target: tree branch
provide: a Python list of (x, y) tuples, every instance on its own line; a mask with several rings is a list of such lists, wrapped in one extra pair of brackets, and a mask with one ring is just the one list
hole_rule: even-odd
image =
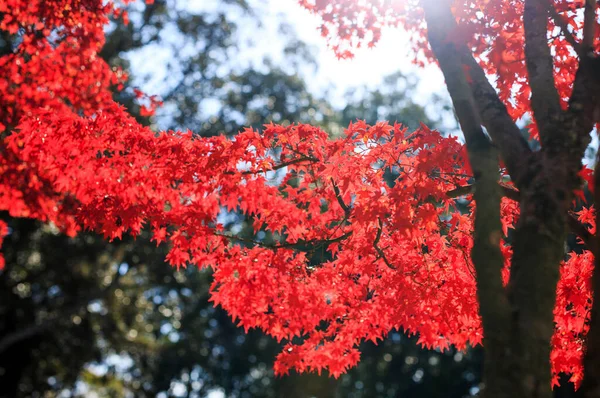
[(562, 138), (562, 144), (566, 150), (573, 152), (571, 155), (573, 162), (579, 162), (590, 140), (589, 132), (593, 129), (595, 123), (600, 121), (600, 58), (586, 54), (581, 54), (579, 61), (579, 65), (576, 74), (570, 99), (568, 108), (564, 113), (562, 127), (564, 131)]
[(525, 56), (529, 82), (531, 90), (531, 105), (534, 117), (539, 129), (542, 144), (560, 145), (560, 140), (558, 136), (560, 132), (557, 121), (561, 114), (560, 99), (555, 85), (554, 76), (553, 60), (547, 38), (548, 26), (548, 13), (547, 0), (525, 0), (525, 6), (523, 15), (525, 35)]
[[(450, 198), (455, 198), (466, 195), (471, 194), (475, 192), (475, 184), (458, 187), (446, 193), (446, 196)], [(501, 189), (504, 196), (515, 201), (519, 201), (519, 191), (506, 184), (498, 183)]]
[(344, 211), (346, 215), (346, 219), (348, 217), (351, 209), (348, 205), (346, 205), (341, 196), (341, 193), (338, 187), (333, 178), (331, 178), (331, 180), (336, 198), (340, 206)]
[(582, 54), (582, 46), (568, 29), (568, 23), (563, 17), (556, 9), (552, 0), (544, 0), (547, 4), (548, 10), (553, 21), (555, 25), (559, 27), (565, 39), (573, 48), (577, 54)]
[[(462, 60), (468, 71), (469, 78), (468, 82), (471, 90), (482, 122), (494, 143), (499, 149), (502, 158), (512, 179), (519, 188), (520, 184), (520, 177), (523, 172), (523, 161), (527, 159), (528, 155), (532, 152), (526, 140), (508, 112), (506, 107), (489, 81), (482, 68), (475, 59), (469, 49), (464, 45), (460, 45), (458, 50)], [(453, 18), (447, 22), (453, 30), (459, 28)]]
[(376, 236), (373, 242), (373, 246), (379, 255), (380, 257), (389, 268), (395, 270), (398, 268), (392, 264), (391, 263), (387, 258), (384, 251), (378, 246), (378, 245), (380, 241), (383, 229), (383, 225), (381, 220), (380, 219), (378, 220), (379, 224), (379, 225)]
[(586, 54), (589, 52), (593, 51), (593, 47), (597, 29), (598, 29), (598, 24), (596, 20), (596, 16), (597, 0), (585, 0), (584, 19), (583, 36), (582, 45), (583, 49), (582, 54)]
[(591, 251), (595, 256), (598, 252), (598, 243), (595, 236), (589, 232), (588, 228), (578, 220), (577, 216), (573, 212), (569, 212), (569, 216), (567, 220), (568, 225), (571, 232), (580, 237), (583, 241), (587, 249)]
[[(243, 175), (252, 175), (261, 173), (265, 173), (271, 171), (276, 171), (285, 167), (304, 162), (314, 163), (320, 161), (317, 158), (309, 156), (303, 156), (298, 158), (297, 158), (275, 165), (269, 169), (265, 170), (248, 170), (240, 172)], [(236, 173), (228, 171), (223, 174), (232, 175)]]
[(565, 113), (563, 128), (566, 132), (565, 143), (573, 148), (573, 158), (580, 159), (582, 154), (589, 142), (589, 133), (593, 128), (595, 123), (600, 122), (600, 59), (593, 52), (593, 44), (598, 26), (596, 19), (597, 0), (586, 0), (584, 12), (584, 27), (582, 49), (579, 59), (579, 64), (574, 81), (568, 109)]
[(287, 243), (275, 244), (272, 245), (251, 239), (244, 238), (224, 233), (214, 232), (214, 235), (222, 237), (239, 242), (253, 244), (260, 247), (271, 250), (284, 249), (291, 249), (306, 252), (312, 251), (320, 247), (340, 242), (348, 238), (352, 235), (352, 231), (349, 231), (335, 238), (327, 239), (301, 240), (291, 243), (292, 242)]
[[(490, 395), (511, 389), (510, 382), (495, 376), (511, 371), (512, 363), (505, 361), (507, 348), (510, 342), (510, 323), (511, 309), (502, 282), (501, 273), (504, 261), (500, 248), (501, 227), (500, 214), (501, 193), (497, 183), (498, 179), (498, 157), (491, 143), (483, 132), (473, 93), (465, 74), (465, 68), (460, 56), (468, 50), (464, 44), (456, 44), (456, 38), (452, 37), (452, 29), (456, 27), (456, 21), (448, 0), (422, 0), (428, 32), (429, 42), (444, 75), (448, 90), (453, 102), (460, 125), (465, 137), (468, 156), (478, 188), (474, 196), (477, 206), (474, 228), (474, 240), (471, 255), (476, 272), (477, 293), (479, 301), (484, 333), (484, 343), (486, 347), (485, 382)], [(516, 144), (511, 140), (501, 142), (510, 158), (505, 160), (516, 174), (519, 161), (508, 147)], [(491, 102), (496, 101), (497, 95), (495, 89)]]
[[(599, 245), (594, 235), (592, 235), (586, 227), (579, 221), (574, 213), (569, 212), (568, 225), (571, 232), (580, 237), (585, 244), (587, 249), (594, 253), (598, 253), (598, 249)], [(471, 194), (475, 192), (475, 184), (458, 187), (446, 193), (447, 197), (454, 198)], [(520, 195), (519, 191), (507, 185), (500, 183), (501, 188), (504, 196), (515, 201), (520, 201)]]
[[(561, 162), (569, 174), (566, 185), (573, 184), (579, 180), (575, 173), (579, 170), (581, 158), (590, 141), (590, 135), (595, 123), (600, 121), (600, 59), (582, 43), (582, 48), (579, 52), (579, 63), (568, 104), (568, 109), (561, 113), (559, 122), (557, 126), (560, 133), (557, 137), (552, 149), (556, 153), (561, 153), (564, 160)], [(585, 0), (584, 5), (584, 42), (590, 42), (590, 35), (594, 36), (597, 25), (595, 20), (596, 0), (591, 1)], [(567, 190), (573, 187), (566, 186)]]

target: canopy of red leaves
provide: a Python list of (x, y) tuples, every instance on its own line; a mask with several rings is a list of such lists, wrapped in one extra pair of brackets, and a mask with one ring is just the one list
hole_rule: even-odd
[[(460, 211), (465, 199), (450, 198), (446, 193), (471, 181), (462, 143), (423, 126), (416, 132), (382, 122), (371, 127), (360, 121), (350, 125), (343, 137), (332, 141), (320, 128), (304, 125), (283, 126), (269, 125), (261, 132), (246, 129), (232, 140), (223, 137), (197, 138), (190, 132), (154, 132), (142, 127), (111, 99), (111, 89), (126, 78), (120, 70), (113, 70), (98, 57), (108, 16), (118, 13), (113, 4), (94, 0), (63, 0), (59, 1), (1, 0), (1, 30), (19, 37), (18, 47), (0, 58), (0, 69), (9, 78), (0, 83), (0, 120), (6, 130), (0, 148), (0, 208), (15, 217), (32, 217), (55, 223), (64, 231), (73, 235), (83, 226), (113, 239), (128, 233), (135, 235), (147, 224), (158, 244), (165, 241), (171, 245), (167, 260), (177, 267), (192, 264), (213, 269), (212, 302), (223, 307), (243, 328), (258, 328), (286, 344), (276, 363), (276, 373), (327, 369), (336, 377), (359, 361), (359, 342), (380, 340), (393, 328), (419, 334), (423, 346), (444, 349), (453, 344), (460, 349), (483, 341), (470, 254), (472, 243), (472, 205)], [(519, 2), (459, 1), (455, 12), (469, 29), (456, 33), (468, 38), (485, 69), (497, 75), (499, 91), (514, 104), (513, 115), (520, 118), (528, 108), (528, 95), (524, 78)], [(320, 0), (302, 3), (323, 17), (323, 33), (337, 42), (333, 47), (344, 56), (343, 45), (376, 42), (383, 26), (402, 24), (414, 33), (416, 49), (427, 55), (417, 2)], [(593, 265), (591, 252), (570, 253), (561, 267), (552, 358), (553, 371), (570, 373), (576, 383), (581, 377), (582, 340), (591, 303), (590, 278)], [(250, 241), (228, 235), (223, 224), (224, 213), (235, 210), (253, 220), (255, 230), (273, 234), (280, 242), (269, 245), (259, 239)], [(506, 198), (502, 205), (504, 233), (508, 235), (518, 216), (518, 204)], [(573, 57), (565, 56), (558, 70), (562, 94), (569, 92)], [(559, 2), (575, 29), (578, 2)], [(584, 208), (577, 216), (594, 230), (592, 210)], [(327, 261), (315, 265), (310, 260), (316, 251), (327, 253)], [(558, 52), (570, 52), (559, 37), (554, 43)], [(505, 242), (501, 245), (508, 265), (512, 248)], [(383, 176), (390, 170), (397, 174), (392, 185)], [(5, 224), (0, 225), (0, 237), (9, 233)]]

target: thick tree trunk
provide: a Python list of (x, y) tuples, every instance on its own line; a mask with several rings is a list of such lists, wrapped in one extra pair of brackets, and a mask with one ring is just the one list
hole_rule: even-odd
[[(600, 294), (597, 293), (600, 292), (600, 257), (596, 254), (595, 263), (595, 267), (592, 280), (592, 286), (594, 293), (594, 299), (591, 312), (590, 328), (588, 334), (586, 342), (586, 351), (584, 357), (584, 379), (581, 388), (582, 396), (586, 398), (600, 398)], [(597, 226), (599, 221), (597, 216)]]
[[(566, 212), (570, 198), (568, 187), (560, 184), (566, 177), (563, 169), (552, 172), (555, 164), (561, 164), (542, 151), (532, 156), (528, 169), (532, 171), (530, 175), (525, 174), (519, 184), (523, 187), (520, 193), (521, 216), (512, 239), (513, 254), (509, 286), (499, 295), (487, 299), (501, 301), (507, 296), (510, 308), (508, 318), (504, 315), (481, 313), (484, 325), (485, 338), (484, 343), (486, 358), (484, 374), (485, 389), (484, 396), (488, 398), (506, 397), (543, 398), (552, 398), (550, 356), (552, 335), (554, 330), (554, 310), (560, 263), (564, 258), (564, 243), (567, 235)], [(483, 310), (485, 295), (481, 290), (483, 284), (478, 280), (491, 277), (482, 272), (477, 272), (480, 305)], [(509, 336), (501, 340), (489, 341), (497, 336)], [(473, 255), (473, 262), (478, 261)]]
[[(581, 388), (582, 396), (586, 398), (600, 398), (600, 254), (598, 250), (600, 247), (600, 235), (597, 231), (595, 238), (595, 249), (594, 253), (595, 257), (595, 266), (592, 278), (592, 287), (594, 294), (590, 318), (590, 326), (586, 341), (586, 350), (583, 361), (584, 369), (584, 378)], [(597, 157), (594, 176), (595, 184), (594, 200), (596, 209), (600, 209), (600, 152)], [(600, 211), (596, 211), (596, 225), (600, 227)]]
[[(489, 131), (493, 138), (495, 133), (502, 148), (506, 148), (510, 156), (505, 156), (514, 181), (520, 190), (521, 216), (513, 237), (513, 255), (510, 285), (506, 290), (502, 285), (501, 272), (503, 261), (499, 248), (501, 234), (498, 189), (493, 187), (498, 181), (498, 166), (495, 152), (485, 135), (481, 133), (480, 105), (472, 97), (482, 93), (470, 86), (465, 75), (464, 61), (472, 68), (477, 66), (469, 62), (469, 52), (465, 45), (448, 39), (457, 25), (447, 1), (424, 0), (430, 45), (440, 64), (466, 141), (468, 155), (476, 181), (475, 200), (477, 207), (476, 211), (472, 260), (476, 270), (477, 291), (484, 332), (485, 362), (483, 396), (490, 398), (512, 397), (521, 398), (548, 398), (552, 397), (550, 360), (551, 340), (554, 328), (553, 316), (560, 263), (564, 258), (564, 244), (566, 237), (566, 215), (570, 205), (573, 186), (577, 181), (578, 162), (571, 162), (571, 156), (550, 146), (537, 153), (519, 149), (522, 154), (520, 162), (513, 147), (503, 144), (501, 131)], [(557, 97), (537, 95), (535, 107), (546, 115), (557, 109), (557, 114), (541, 124), (553, 130), (547, 135), (553, 137), (563, 126), (559, 126), (560, 112)], [(538, 6), (529, 2), (528, 16), (534, 19), (528, 24), (530, 40), (539, 39), (547, 23)], [(538, 55), (531, 46), (527, 54), (537, 57), (531, 67), (548, 65), (549, 49), (540, 49)], [(506, 116), (502, 107), (484, 105), (484, 109), (493, 109), (496, 116)], [(538, 77), (532, 82), (550, 92), (555, 92)], [(478, 76), (477, 71), (469, 71), (472, 80)], [(492, 120), (486, 120), (487, 125), (496, 127)], [(514, 144), (521, 142), (513, 137)], [(486, 118), (493, 117), (488, 111)]]
[[(551, 340), (554, 330), (553, 313), (556, 296), (556, 289), (559, 277), (559, 265), (564, 256), (564, 243), (566, 236), (564, 223), (557, 215), (541, 221), (534, 215), (521, 214), (522, 219), (514, 233), (512, 266), (509, 293), (512, 311), (511, 328), (511, 342), (516, 358), (513, 362), (517, 365), (522, 397), (552, 397), (550, 360)], [(521, 201), (522, 209), (527, 207), (528, 201)]]
[[(589, 132), (597, 118), (594, 114), (600, 93), (598, 60), (585, 57), (580, 63), (568, 109), (563, 112), (554, 82), (552, 53), (547, 41), (548, 21), (552, 4), (537, 0), (525, 0), (524, 24), (525, 30), (525, 55), (532, 96), (532, 109), (539, 128), (543, 149), (533, 154), (466, 45), (453, 36), (459, 30), (448, 0), (423, 0), (430, 44), (443, 72), (465, 139), (469, 158), (476, 182), (475, 196), (476, 210), (472, 259), (476, 271), (477, 291), (484, 332), (485, 363), (483, 396), (490, 398), (512, 397), (519, 398), (552, 398), (550, 353), (554, 324), (554, 310), (560, 263), (564, 259), (568, 217), (574, 190), (579, 188), (579, 171), (584, 150), (589, 142)], [(499, 193), (491, 184), (496, 184), (498, 167), (495, 151), (481, 131), (481, 124), (485, 125), (519, 191), (521, 216), (512, 238), (513, 254), (509, 286), (504, 288), (501, 281), (502, 257), (499, 253), (500, 228)], [(596, 332), (589, 337), (585, 365), (588, 375), (584, 384), (587, 398), (600, 398), (600, 300), (596, 300), (592, 316), (592, 331)], [(600, 268), (594, 276), (594, 290), (600, 293)], [(600, 188), (600, 172), (596, 186)], [(596, 5), (585, 5), (593, 10)], [(600, 240), (593, 246), (600, 247)], [(597, 202), (600, 208), (600, 193)]]
[(563, 240), (555, 239), (550, 239), (542, 233), (537, 225), (529, 223), (523, 225), (515, 234), (513, 267), (518, 268), (515, 279), (522, 279), (522, 283), (515, 283), (510, 292), (511, 302), (513, 309), (512, 332), (512, 342), (519, 366), (519, 376), (522, 382), (523, 391), (527, 397), (552, 397), (550, 360), (551, 338), (554, 330), (553, 313), (556, 295), (556, 288), (559, 276), (559, 264), (564, 256)]
[(515, 393), (518, 378), (515, 351), (511, 348), (510, 330), (507, 326), (510, 322), (510, 305), (502, 283), (501, 273), (504, 261), (500, 248), (502, 233), (500, 218), (500, 203), (502, 194), (498, 182), (498, 154), (488, 138), (482, 130), (482, 124), (468, 80), (465, 74), (459, 50), (454, 42), (447, 39), (454, 23), (448, 2), (430, 0), (423, 1), (427, 20), (429, 41), (442, 69), (466, 143), (468, 156), (476, 182), (474, 198), (477, 205), (475, 217), (474, 234), (474, 242), (471, 256), (476, 272), (477, 292), (483, 324), (485, 355), (484, 380), (486, 384), (484, 396), (498, 398), (519, 397)]

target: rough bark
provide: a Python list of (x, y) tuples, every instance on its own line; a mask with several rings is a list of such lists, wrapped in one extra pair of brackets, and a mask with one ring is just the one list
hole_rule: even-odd
[(531, 104), (534, 118), (538, 126), (543, 149), (529, 157), (525, 173), (519, 177), (521, 194), (520, 208), (521, 214), (513, 236), (513, 254), (510, 280), (508, 288), (512, 312), (511, 344), (518, 359), (517, 363), (521, 377), (521, 393), (526, 397), (551, 397), (550, 341), (554, 330), (553, 311), (556, 299), (556, 288), (559, 277), (559, 264), (564, 258), (564, 244), (567, 234), (567, 213), (575, 186), (582, 152), (575, 150), (571, 153), (563, 150), (565, 126), (559, 98), (555, 85), (553, 71), (553, 61), (547, 39), (548, 23), (548, 6), (543, 0), (526, 0), (524, 12), (525, 44), (525, 58), (532, 95)]
[[(576, 78), (567, 116), (571, 117), (574, 125), (580, 124), (582, 131), (589, 129), (596, 123), (600, 122), (600, 59), (594, 57), (590, 54), (599, 25), (596, 19), (596, 10), (598, 5), (596, 0), (586, 0), (584, 14), (583, 53), (581, 57), (579, 69)], [(595, 257), (595, 267), (592, 278), (592, 287), (594, 295), (590, 318), (590, 326), (586, 341), (586, 350), (583, 361), (584, 369), (584, 377), (581, 388), (582, 394), (585, 398), (600, 398), (600, 234), (597, 232), (591, 248)], [(596, 212), (596, 225), (600, 226), (600, 166), (600, 153), (596, 161), (594, 177), (596, 190), (594, 197)]]
[(597, 0), (585, 0), (584, 15), (584, 24), (582, 44), (584, 54), (593, 51), (593, 47), (597, 29), (598, 25), (596, 18)]
[[(502, 284), (501, 274), (503, 259), (499, 244), (502, 235), (500, 217), (500, 202), (502, 194), (498, 181), (498, 159), (496, 151), (483, 131), (473, 96), (465, 74), (456, 43), (447, 39), (453, 19), (448, 3), (444, 1), (427, 0), (423, 2), (427, 19), (429, 42), (439, 62), (465, 138), (469, 160), (475, 177), (477, 187), (474, 196), (477, 205), (474, 229), (474, 243), (471, 255), (476, 272), (477, 291), (483, 325), (486, 354), (484, 377), (486, 384), (486, 395), (492, 397), (513, 397), (515, 379), (513, 357), (509, 341), (510, 336), (506, 327), (510, 320), (510, 312), (509, 303)], [(513, 376), (505, 377), (508, 373)]]
[(564, 256), (564, 244), (567, 233), (564, 200), (567, 195), (555, 182), (561, 180), (548, 167), (552, 162), (543, 151), (532, 158), (530, 165), (531, 178), (526, 179), (531, 182), (521, 190), (521, 215), (513, 236), (513, 254), (509, 287), (509, 295), (512, 311), (511, 344), (517, 357), (522, 391), (524, 397), (551, 397), (550, 343), (554, 328), (554, 319), (553, 312), (556, 296), (556, 288), (559, 277), (559, 265)]
[[(595, 259), (595, 267), (592, 278), (592, 288), (594, 292), (594, 297), (590, 317), (590, 327), (586, 341), (586, 350), (583, 361), (584, 369), (584, 378), (581, 388), (582, 396), (586, 398), (600, 398), (600, 298), (598, 292), (600, 292), (600, 258), (598, 250), (594, 251)], [(600, 187), (600, 156), (597, 156), (594, 178), (596, 187)], [(600, 205), (600, 189), (596, 189), (594, 196), (595, 207), (598, 209)], [(595, 247), (597, 250), (600, 246), (600, 234), (596, 234), (595, 238)], [(596, 225), (600, 226), (600, 212), (596, 212)]]
[[(457, 26), (448, 1), (423, 0), (430, 44), (443, 72), (466, 142), (467, 150), (476, 181), (475, 200), (477, 205), (472, 258), (476, 270), (477, 290), (484, 331), (485, 361), (484, 377), (486, 397), (551, 397), (550, 341), (554, 330), (553, 316), (560, 263), (564, 258), (564, 245), (568, 225), (574, 224), (568, 214), (575, 189), (580, 182), (577, 176), (582, 155), (589, 140), (590, 116), (590, 102), (596, 102), (598, 94), (590, 94), (590, 82), (594, 73), (591, 61), (582, 60), (569, 109), (562, 112), (554, 81), (552, 59), (546, 36), (549, 16), (547, 4), (541, 0), (527, 0), (525, 10), (526, 58), (532, 92), (532, 105), (534, 116), (540, 128), (543, 149), (535, 154), (531, 152), (505, 107), (465, 44), (449, 39)], [(500, 238), (498, 169), (496, 153), (481, 128), (481, 123), (487, 128), (519, 190), (521, 216), (512, 239), (513, 249), (512, 269), (508, 289), (503, 288), (500, 276), (503, 261), (499, 249)]]
[[(469, 84), (475, 100), (479, 115), (483, 124), (497, 147), (511, 177), (519, 188), (520, 175), (524, 167), (523, 162), (531, 152), (529, 145), (512, 119), (505, 105), (498, 96), (496, 91), (487, 78), (485, 73), (466, 46), (457, 49), (461, 57), (462, 61), (469, 71)], [(448, 22), (455, 26), (457, 22), (453, 20)]]
[[(591, 53), (591, 49), (598, 27), (598, 23), (595, 19), (597, 4), (596, 0), (586, 0), (584, 14), (584, 31), (579, 65), (573, 87), (568, 109), (564, 112), (565, 146), (576, 153), (583, 150), (589, 141), (589, 132), (595, 124), (600, 122), (600, 59)], [(585, 398), (600, 398), (600, 251), (600, 235), (597, 231), (596, 236), (587, 236), (586, 245), (595, 255), (595, 267), (592, 278), (592, 289), (594, 297), (590, 317), (589, 329), (586, 339), (586, 349), (583, 362), (584, 370), (584, 377), (581, 388), (581, 396)], [(600, 209), (600, 156), (596, 162), (594, 177), (596, 189), (594, 199), (596, 209)], [(596, 213), (596, 225), (600, 226), (600, 213)]]
[(523, 17), (525, 37), (525, 56), (529, 82), (532, 94), (531, 99), (531, 108), (540, 133), (540, 138), (543, 145), (552, 140), (560, 140), (560, 132), (557, 128), (557, 122), (561, 113), (560, 100), (555, 84), (553, 70), (553, 60), (547, 38), (548, 26), (548, 8), (545, 0), (526, 0)]

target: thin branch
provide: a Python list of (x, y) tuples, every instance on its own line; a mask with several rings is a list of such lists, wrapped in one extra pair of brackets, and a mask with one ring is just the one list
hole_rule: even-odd
[(244, 174), (254, 174), (262, 172), (275, 171), (276, 171), (285, 167), (304, 162), (314, 163), (320, 161), (317, 158), (309, 156), (305, 156), (291, 160), (287, 162), (281, 163), (272, 167), (272, 168), (268, 170), (254, 171), (248, 171), (241, 173)]
[(568, 23), (564, 18), (556, 9), (552, 0), (545, 0), (547, 3), (548, 10), (553, 21), (555, 25), (559, 27), (566, 41), (572, 46), (576, 53), (581, 54), (582, 52), (582, 44), (578, 43), (575, 37), (568, 29)]
[(338, 187), (333, 178), (331, 178), (331, 180), (336, 198), (341, 208), (343, 209), (347, 216), (349, 215), (350, 211), (350, 206), (346, 205), (341, 196), (341, 193)]
[[(450, 198), (455, 198), (466, 195), (471, 194), (475, 192), (475, 184), (458, 187), (446, 193), (446, 196)], [(519, 191), (510, 186), (505, 184), (499, 183), (500, 187), (502, 190), (504, 196), (515, 201), (519, 201)]]
[[(252, 175), (269, 172), (270, 171), (276, 171), (283, 168), (300, 163), (305, 162), (314, 163), (320, 161), (317, 158), (309, 156), (304, 156), (302, 157), (293, 159), (286, 162), (275, 165), (268, 169), (255, 170), (251, 170), (241, 171), (240, 174), (245, 175)], [(223, 173), (227, 175), (233, 175), (237, 172), (227, 171)]]
[(446, 195), (449, 198), (456, 198), (474, 193), (475, 189), (475, 185), (468, 185), (459, 187), (447, 192)]
[(379, 255), (380, 257), (389, 268), (395, 270), (397, 269), (387, 258), (384, 252), (378, 245), (382, 236), (383, 226), (381, 219), (378, 220), (379, 224), (379, 225), (375, 239), (373, 242), (373, 246)]
[(588, 228), (578, 220), (577, 216), (573, 212), (569, 212), (569, 216), (567, 221), (569, 228), (573, 233), (581, 238), (586, 246), (586, 248), (595, 254), (598, 253), (598, 243), (595, 236), (589, 232)]
[(352, 230), (335, 238), (329, 239), (299, 240), (293, 243), (269, 244), (251, 239), (244, 238), (224, 233), (214, 232), (213, 235), (222, 237), (239, 242), (253, 244), (260, 247), (271, 250), (284, 249), (291, 249), (306, 252), (312, 251), (320, 247), (340, 242), (348, 238), (352, 235)]

